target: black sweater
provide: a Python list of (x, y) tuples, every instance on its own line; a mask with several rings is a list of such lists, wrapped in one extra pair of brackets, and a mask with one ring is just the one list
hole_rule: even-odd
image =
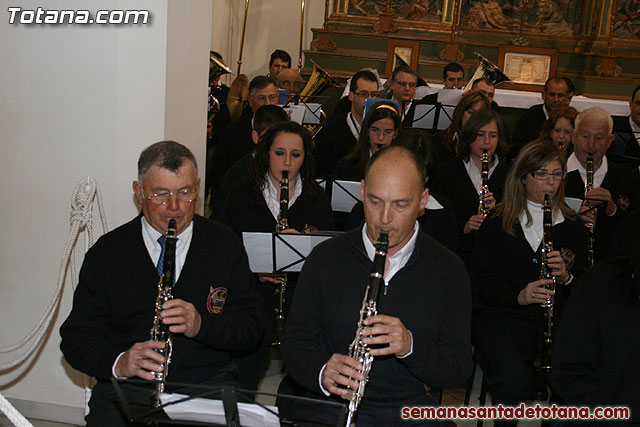
[[(79, 283), (74, 295), (73, 309), (59, 331), (62, 337), (61, 349), (67, 361), (76, 369), (100, 379), (110, 379), (112, 366), (117, 356), (128, 349), (135, 343), (149, 340), (157, 294), (158, 275), (143, 241), (140, 215), (134, 219), (101, 237), (87, 253), (81, 269)], [(173, 291), (174, 298), (192, 302), (202, 318), (200, 332), (192, 339), (180, 334), (175, 335), (168, 380), (174, 382), (199, 383), (211, 377), (230, 360), (229, 351), (246, 349), (258, 342), (263, 335), (263, 320), (259, 306), (259, 298), (255, 290), (246, 255), (241, 244), (231, 230), (219, 223), (195, 215), (193, 234), (186, 261)], [(213, 299), (225, 295), (220, 314), (212, 308)]]
[[(377, 357), (374, 361), (362, 404), (376, 406), (399, 406), (403, 404), (425, 404), (430, 402), (425, 392), (424, 384), (437, 388), (449, 388), (459, 386), (467, 379), (471, 369), (470, 330), (471, 305), (468, 278), (460, 260), (452, 253), (421, 231), (417, 237), (415, 249), (408, 262), (390, 281), (387, 294), (379, 296), (378, 313), (398, 317), (413, 336), (413, 354), (400, 360), (394, 356)], [(347, 354), (355, 333), (372, 263), (367, 256), (362, 239), (362, 229), (358, 228), (327, 241), (316, 247), (308, 258), (302, 270), (281, 349), (289, 373), (297, 382), (315, 395), (320, 394), (319, 372), (333, 353)]]

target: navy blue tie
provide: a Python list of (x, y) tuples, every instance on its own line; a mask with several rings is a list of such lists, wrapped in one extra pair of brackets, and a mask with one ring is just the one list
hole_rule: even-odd
[(161, 235), (157, 240), (161, 247), (161, 253), (157, 263), (156, 268), (158, 274), (160, 277), (163, 273), (164, 262), (164, 258), (166, 246), (166, 239), (165, 235)]

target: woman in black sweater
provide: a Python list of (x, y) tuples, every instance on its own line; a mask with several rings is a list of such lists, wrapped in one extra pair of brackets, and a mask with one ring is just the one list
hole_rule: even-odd
[[(287, 171), (289, 180), (288, 211), (287, 219), (289, 228), (282, 232), (287, 233), (297, 233), (313, 230), (333, 230), (334, 226), (330, 203), (326, 195), (315, 181), (313, 159), (312, 139), (308, 131), (293, 121), (273, 125), (260, 139), (254, 156), (243, 180), (230, 192), (218, 213), (216, 219), (230, 226), (242, 240), (242, 232), (275, 232), (280, 206), (280, 184), (283, 171)], [(239, 368), (239, 381), (243, 388), (255, 390), (267, 361), (273, 328), (273, 321), (267, 328), (264, 342), (256, 348), (237, 357), (235, 361)], [(273, 319), (276, 302), (275, 291), (280, 280), (264, 275), (256, 275), (256, 287), (263, 299), (266, 319)], [(290, 273), (285, 300), (287, 307), (292, 298), (295, 287), (295, 279)]]
[(488, 181), (489, 192), (484, 196), (485, 207), (492, 210), (501, 199), (504, 181), (508, 168), (507, 162), (501, 157), (506, 151), (505, 127), (499, 115), (490, 109), (483, 109), (474, 113), (467, 121), (463, 127), (457, 147), (457, 157), (444, 163), (440, 169), (440, 175), (435, 192), (447, 198), (453, 203), (457, 221), (457, 238), (456, 251), (468, 267), (470, 259), (471, 252), (477, 231), (484, 220), (486, 215), (479, 214), (479, 206), (480, 202), (482, 158), (483, 150), (487, 150), (489, 162)]
[(359, 139), (354, 151), (340, 160), (337, 164), (333, 174), (334, 180), (355, 181), (361, 181), (364, 176), (364, 169), (367, 162), (373, 153), (380, 149), (391, 145), (401, 128), (401, 121), (398, 112), (398, 107), (397, 103), (389, 101), (381, 101), (372, 105), (367, 112), (363, 121)]
[(544, 141), (535, 141), (526, 145), (519, 153), (505, 183), (505, 194), (509, 194), (481, 226), (475, 243), (471, 265), (472, 284), (476, 314), (473, 327), (476, 348), (486, 365), (486, 380), (494, 404), (515, 405), (530, 399), (534, 391), (534, 361), (542, 355), (545, 309), (540, 306), (551, 297), (551, 279), (540, 279), (542, 259), (543, 207), (545, 194), (549, 195), (552, 206), (552, 250), (548, 256), (548, 265), (556, 282), (553, 323), (557, 324), (569, 283), (586, 268), (586, 240), (583, 227), (574, 212), (564, 203), (564, 181), (566, 177), (566, 164), (563, 155), (557, 147)]

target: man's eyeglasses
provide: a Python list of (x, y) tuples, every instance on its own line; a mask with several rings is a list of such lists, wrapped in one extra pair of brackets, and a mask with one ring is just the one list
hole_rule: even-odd
[(561, 171), (550, 173), (546, 171), (539, 170), (531, 173), (532, 177), (539, 180), (548, 180), (550, 176), (551, 178), (552, 176), (554, 180), (561, 180), (565, 178), (566, 176), (566, 172), (559, 172)]
[(376, 127), (371, 127), (369, 130), (370, 134), (377, 136), (381, 135), (379, 134), (383, 134), (385, 138), (392, 137), (397, 133), (394, 129), (388, 129), (382, 130)]
[(361, 91), (359, 92), (355, 92), (355, 95), (362, 99), (371, 98), (378, 98), (379, 96), (379, 92), (373, 92)]
[(148, 197), (142, 189), (142, 195), (148, 200), (152, 203), (158, 205), (165, 205), (170, 199), (172, 195), (176, 194), (178, 200), (182, 202), (189, 203), (193, 202), (196, 198), (197, 194), (194, 190), (190, 189), (182, 189), (175, 192), (165, 192), (155, 193), (149, 196)]
[(417, 85), (417, 83), (415, 82), (395, 81), (395, 83), (396, 83), (402, 87), (410, 86), (408, 87), (410, 88), (415, 88)]
[(264, 95), (259, 95), (254, 98), (260, 103), (265, 103), (268, 101), (267, 100), (273, 103), (277, 102), (279, 97), (279, 95), (277, 94), (273, 94), (268, 96)]

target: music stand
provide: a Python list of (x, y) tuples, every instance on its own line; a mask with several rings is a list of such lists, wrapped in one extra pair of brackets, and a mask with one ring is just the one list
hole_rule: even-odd
[(230, 427), (251, 426), (276, 426), (283, 425), (298, 426), (295, 420), (289, 420), (279, 415), (277, 408), (263, 405), (249, 396), (261, 395), (297, 401), (311, 402), (320, 406), (337, 407), (341, 409), (336, 426), (344, 426), (346, 415), (346, 403), (339, 403), (330, 401), (290, 395), (286, 394), (270, 393), (242, 389), (227, 385), (214, 386), (167, 382), (167, 387), (184, 387), (194, 391), (190, 394), (174, 394), (168, 393), (161, 396), (161, 405), (157, 407), (151, 407), (151, 395), (149, 402), (149, 407), (133, 410), (119, 383), (130, 383), (148, 385), (151, 391), (155, 383), (150, 381), (131, 379), (123, 380), (112, 378), (112, 382), (126, 418), (131, 422), (137, 422), (149, 424), (172, 424), (206, 426), (226, 426)]
[(315, 246), (341, 233), (337, 232), (316, 232), (301, 234), (255, 232), (243, 232), (243, 242), (247, 252), (251, 271), (255, 273), (283, 273), (300, 272), (307, 257)]
[(350, 213), (354, 205), (360, 201), (360, 189), (361, 183), (358, 181), (353, 181), (335, 180), (330, 177), (326, 177), (325, 190), (331, 202), (332, 211), (337, 212), (343, 212)]

